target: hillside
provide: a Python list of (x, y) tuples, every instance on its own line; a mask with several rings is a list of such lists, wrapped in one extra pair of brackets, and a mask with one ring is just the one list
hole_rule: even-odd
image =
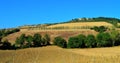
[(101, 26), (112, 27), (113, 25), (109, 23), (105, 22), (78, 22), (74, 23), (70, 23), (58, 24), (49, 26), (46, 28), (52, 28), (53, 29), (58, 28), (58, 29), (60, 28), (63, 29), (61, 28), (66, 29), (88, 29), (95, 26)]
[[(119, 63), (120, 61), (120, 46), (110, 47), (92, 48), (76, 48), (72, 49), (68, 48), (63, 48), (65, 49), (56, 46), (50, 45), (39, 47), (33, 47), (21, 49), (13, 50), (0, 50), (0, 63)], [(92, 30), (89, 28), (96, 26), (104, 26), (109, 28), (113, 27), (117, 27), (115, 25), (116, 21), (119, 26), (120, 24), (118, 22), (119, 20), (113, 18), (109, 19), (110, 18), (105, 18), (95, 19), (97, 18), (89, 19), (84, 18), (80, 19), (79, 19), (66, 22), (62, 23), (51, 24), (33, 25), (25, 26), (18, 28), (21, 30), (18, 32), (12, 33), (5, 36), (3, 39), (4, 40), (8, 39), (8, 43), (9, 42), (12, 44), (14, 44), (17, 37), (18, 37), (22, 34), (29, 35), (33, 36), (36, 32), (37, 33), (42, 35), (42, 38), (45, 34), (49, 34), (51, 39), (50, 43), (53, 44), (53, 39), (56, 37), (60, 36), (66, 40), (69, 44), (69, 42), (67, 41), (69, 37), (78, 36), (76, 35), (82, 34), (86, 36), (90, 34), (94, 35), (96, 36), (99, 32)], [(102, 37), (104, 36), (108, 38), (109, 35), (103, 35)], [(103, 20), (103, 21), (100, 20), (104, 19)], [(74, 42), (73, 44), (76, 42), (72, 41)], [(108, 29), (107, 32), (109, 31)], [(115, 37), (118, 38), (120, 37)], [(99, 39), (102, 40), (104, 39)], [(23, 42), (25, 41), (20, 41)], [(38, 41), (41, 42), (43, 41)], [(86, 40), (85, 38), (84, 40)], [(94, 42), (93, 40), (92, 42)], [(104, 40), (103, 42), (105, 42)], [(108, 42), (107, 40), (106, 42)], [(85, 44), (87, 44), (86, 42)], [(110, 20), (112, 21), (109, 21)], [(119, 31), (119, 28), (118, 29)], [(111, 38), (110, 39), (111, 41)], [(91, 42), (91, 39), (90, 40)]]
[(0, 50), (0, 63), (19, 63), (17, 62), (22, 63), (118, 63), (120, 62), (119, 58), (120, 60), (120, 49), (119, 49), (120, 47), (114, 47), (106, 48), (102, 48), (86, 49), (64, 49), (54, 46), (46, 46), (48, 47), (32, 48), (18, 50), (14, 51), (16, 50), (5, 50), (7, 51)]
[(21, 28), (20, 30), (22, 31), (15, 33), (11, 34), (3, 38), (3, 40), (7, 39), (12, 43), (14, 43), (17, 37), (18, 37), (22, 34), (31, 35), (35, 35), (33, 34), (38, 33), (42, 35), (49, 34), (51, 37), (51, 43), (56, 36), (60, 36), (67, 40), (68, 40), (69, 37), (74, 36), (80, 34), (89, 35), (87, 34), (92, 34), (96, 35), (98, 33), (93, 30), (88, 29), (95, 26), (105, 26), (111, 28), (109, 27), (113, 27), (113, 25), (109, 23), (105, 22), (78, 22), (74, 23), (67, 23), (52, 25), (46, 27), (48, 28), (44, 29), (40, 29), (39, 27), (35, 27), (31, 29), (27, 28), (29, 27), (25, 28)]
[[(29, 29), (36, 29), (37, 28), (37, 29), (46, 29), (46, 28), (49, 29), (49, 26), (51, 27), (52, 25), (58, 25), (58, 24), (66, 24), (66, 23), (79, 23), (79, 22), (107, 22), (107, 23), (110, 23), (115, 26), (117, 27), (117, 23), (120, 23), (120, 19), (117, 18), (112, 18), (112, 17), (94, 17), (94, 18), (86, 18), (86, 17), (83, 17), (83, 18), (76, 18), (68, 21), (70, 21), (60, 22), (60, 23), (47, 23), (48, 24), (24, 25), (24, 26), (20, 26), (20, 28), (29, 28)], [(68, 28), (68, 27), (65, 27), (65, 28)], [(62, 28), (64, 27), (62, 26)], [(89, 25), (92, 26), (92, 25)], [(85, 25), (84, 25), (85, 26)], [(48, 27), (48, 28), (47, 27)], [(60, 27), (61, 28), (61, 27)]]
[(83, 29), (81, 30), (32, 30), (26, 31), (22, 31), (15, 33), (9, 35), (3, 38), (4, 39), (2, 40), (7, 39), (12, 43), (14, 43), (17, 37), (18, 37), (22, 34), (31, 35), (35, 35), (33, 34), (38, 33), (42, 35), (49, 34), (51, 37), (51, 43), (55, 37), (60, 36), (66, 39), (66, 41), (69, 37), (78, 35), (79, 34), (83, 34), (87, 35), (90, 34), (94, 34), (94, 35), (98, 33), (92, 30), (91, 30), (87, 29), (89, 30)]

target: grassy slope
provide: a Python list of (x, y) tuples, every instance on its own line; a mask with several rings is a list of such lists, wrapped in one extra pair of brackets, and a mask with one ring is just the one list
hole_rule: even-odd
[(5, 51), (0, 50), (0, 63), (118, 63), (120, 62), (119, 58), (120, 60), (120, 47), (114, 47), (106, 48), (102, 48), (86, 49), (64, 49), (54, 46), (46, 46), (48, 47), (33, 48), (23, 49), (15, 51), (14, 50), (8, 51), (7, 50)]
[(50, 41), (53, 42), (51, 41), (55, 38), (53, 37), (60, 36), (61, 36), (67, 40), (70, 36), (75, 36), (79, 34), (86, 34), (84, 35), (91, 34), (96, 34), (98, 33), (92, 30), (78, 30), (74, 31), (73, 29), (73, 31), (69, 31), (68, 29), (68, 31), (64, 30), (63, 31), (59, 30), (51, 30), (53, 31), (49, 30), (47, 31), (43, 30), (45, 31), (37, 30), (39, 31), (35, 30), (30, 30), (32, 31), (25, 31), (19, 32), (12, 34), (11, 34), (4, 38), (4, 39), (8, 39), (11, 43), (14, 43), (17, 37), (18, 37), (23, 33), (27, 35), (34, 35), (36, 33), (40, 33), (41, 35), (48, 34), (50, 35), (52, 40)]
[[(119, 58), (120, 60), (120, 47), (103, 48), (86, 49), (62, 49), (58, 47), (54, 46), (46, 46), (48, 47), (36, 48), (32, 48), (17, 50), (18, 51), (12, 50), (5, 50), (7, 51), (0, 50), (0, 63), (19, 63), (17, 62), (22, 63), (118, 63), (120, 62)], [(48, 34), (50, 34), (52, 39), (57, 36), (61, 36), (65, 38), (66, 39), (68, 39), (68, 37), (73, 36), (80, 34), (86, 34), (84, 35), (91, 34), (97, 34), (97, 32), (89, 30), (76, 30), (78, 31), (71, 30), (73, 31), (67, 30), (58, 30), (60, 31), (52, 30), (53, 31), (49, 30), (48, 31), (46, 30), (41, 31), (39, 30), (32, 30), (28, 31), (25, 31), (19, 32), (9, 35), (3, 39), (7, 39), (11, 42), (14, 43), (16, 38), (17, 37), (21, 35), (23, 33), (25, 33), (27, 35), (33, 35), (35, 33), (39, 33), (43, 35), (47, 33)]]
[[(36, 33), (39, 33), (43, 35), (45, 34), (49, 34), (50, 35), (52, 40), (50, 41), (52, 41), (54, 37), (59, 36), (61, 36), (67, 40), (69, 37), (74, 36), (79, 34), (83, 34), (87, 35), (90, 34), (94, 34), (94, 35), (98, 33), (92, 30), (86, 29), (68, 29), (70, 30), (64, 29), (60, 29), (58, 30), (35, 30), (23, 31), (11, 34), (4, 38), (4, 40), (7, 39), (12, 43), (14, 43), (16, 38), (20, 36), (20, 35), (24, 33), (24, 34), (28, 35), (32, 35)], [(48, 26), (49, 27), (53, 27), (64, 26), (68, 27), (67, 26), (71, 27), (78, 26), (103, 26), (101, 25), (106, 26), (112, 26), (112, 24), (105, 22), (79, 22), (81, 23), (78, 22), (76, 23), (72, 23), (60, 24)]]
[(114, 26), (112, 24), (105, 22), (77, 22), (75, 23), (69, 23), (59, 24), (48, 26), (48, 28), (63, 27), (63, 26), (66, 27), (72, 28), (79, 27), (87, 27), (100, 26), (108, 26), (106, 27)]

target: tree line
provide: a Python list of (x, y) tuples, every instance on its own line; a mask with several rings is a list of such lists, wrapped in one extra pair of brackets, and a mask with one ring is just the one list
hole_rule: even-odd
[(0, 40), (0, 49), (6, 50), (7, 49), (12, 49), (10, 50), (19, 49), (27, 48), (34, 47), (40, 47), (50, 45), (50, 36), (47, 34), (46, 34), (42, 37), (39, 33), (35, 33), (37, 34), (34, 34), (34, 36), (28, 35), (27, 37), (25, 34), (21, 34), (20, 37), (17, 37), (15, 42), (16, 43), (12, 44), (7, 40), (6, 40), (2, 42)]
[(97, 27), (99, 26), (95, 26), (89, 29), (94, 30), (97, 32), (104, 32), (108, 30), (108, 28), (104, 26), (101, 26)]
[[(66, 40), (63, 38), (59, 36), (54, 38), (53, 43), (53, 44), (63, 48), (88, 48), (103, 47), (109, 47), (116, 46), (120, 45), (120, 33), (118, 33), (118, 32), (114, 30), (108, 33), (109, 32), (101, 32), (96, 35), (96, 36), (91, 34), (86, 36), (82, 34), (72, 37), (68, 37), (70, 38), (67, 40)], [(20, 49), (34, 47), (40, 47), (50, 45), (50, 40), (51, 42), (50, 35), (46, 34), (43, 36), (41, 34), (37, 33), (36, 32), (33, 36), (29, 35), (21, 34), (18, 38), (17, 36), (16, 40), (14, 44), (12, 44), (7, 40), (6, 40), (2, 42), (0, 37), (0, 49), (4, 49), (2, 50), (9, 49), (13, 49), (11, 50), (16, 49)]]
[(103, 32), (99, 33), (95, 36), (91, 34), (86, 36), (82, 34), (78, 35), (79, 36), (70, 37), (68, 40), (68, 42), (64, 39), (61, 37), (56, 37), (54, 40), (54, 44), (63, 48), (88, 48), (103, 47), (109, 47), (116, 46), (120, 45), (120, 35), (117, 31), (113, 31), (109, 33), (105, 32)]
[(0, 29), (0, 37), (4, 37), (8, 35), (13, 33), (18, 32), (21, 30), (19, 29), (15, 28), (17, 29)]

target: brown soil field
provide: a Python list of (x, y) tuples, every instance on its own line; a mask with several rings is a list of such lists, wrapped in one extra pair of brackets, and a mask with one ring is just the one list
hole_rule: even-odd
[(90, 34), (94, 34), (94, 35), (98, 33), (92, 30), (86, 29), (82, 29), (80, 30), (33, 30), (23, 31), (15, 33), (9, 35), (4, 38), (3, 39), (3, 40), (7, 39), (10, 41), (8, 42), (14, 43), (17, 37), (18, 37), (22, 34), (31, 35), (35, 35), (33, 34), (38, 33), (42, 35), (49, 34), (51, 38), (51, 43), (55, 37), (60, 36), (67, 40), (69, 37), (79, 35), (77, 34), (82, 34), (86, 35)]
[(100, 48), (92, 48), (86, 49), (88, 48), (84, 49), (63, 49), (56, 46), (45, 46), (47, 47), (31, 48), (24, 49), (18, 50), (0, 50), (0, 63), (119, 63), (120, 61), (120, 46), (116, 47), (112, 47)]

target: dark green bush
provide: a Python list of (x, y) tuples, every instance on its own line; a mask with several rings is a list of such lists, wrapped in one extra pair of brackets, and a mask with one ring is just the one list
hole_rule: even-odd
[(112, 41), (109, 33), (99, 33), (96, 38), (97, 38), (97, 47), (107, 47), (112, 46)]
[(36, 33), (35, 35), (34, 33), (33, 40), (34, 47), (38, 47), (42, 46), (42, 36), (40, 34)]
[(116, 46), (120, 45), (120, 34), (118, 34), (115, 41), (114, 46)]
[(46, 44), (43, 45), (50, 45), (50, 36), (47, 34), (45, 34), (43, 40), (45, 41), (42, 41)]
[(27, 41), (26, 46), (28, 47), (32, 47), (33, 45), (32, 46), (33, 41), (33, 37), (29, 35), (26, 37), (26, 43)]
[(25, 41), (25, 37), (26, 38), (25, 34), (21, 34), (21, 36), (16, 38), (16, 42), (15, 40), (16, 44), (17, 45), (21, 48), (24, 48), (25, 43), (24, 45)]
[(75, 37), (70, 37), (68, 41), (68, 48), (84, 48), (85, 46), (85, 38), (87, 38), (83, 35), (81, 34)]
[(60, 47), (65, 48), (67, 47), (67, 43), (66, 40), (61, 37), (55, 37), (54, 42), (53, 40), (54, 44), (55, 45), (56, 45)]
[(105, 32), (108, 28), (104, 26), (101, 26), (99, 27), (96, 26), (90, 29), (97, 31), (98, 32)]
[(94, 35), (88, 35), (85, 40), (85, 46), (89, 48), (96, 47), (96, 40)]
[(86, 36), (82, 34), (81, 34), (77, 36), (78, 38), (79, 46), (80, 48), (84, 48), (85, 46), (85, 42)]
[(1, 44), (0, 49), (4, 50), (8, 50), (12, 49), (11, 43), (9, 42), (8, 41), (8, 40), (3, 41), (5, 42), (1, 42), (2, 46)]
[(68, 41), (68, 45), (67, 43), (68, 48), (79, 48), (79, 46), (80, 46), (78, 41), (78, 37), (70, 37)]

